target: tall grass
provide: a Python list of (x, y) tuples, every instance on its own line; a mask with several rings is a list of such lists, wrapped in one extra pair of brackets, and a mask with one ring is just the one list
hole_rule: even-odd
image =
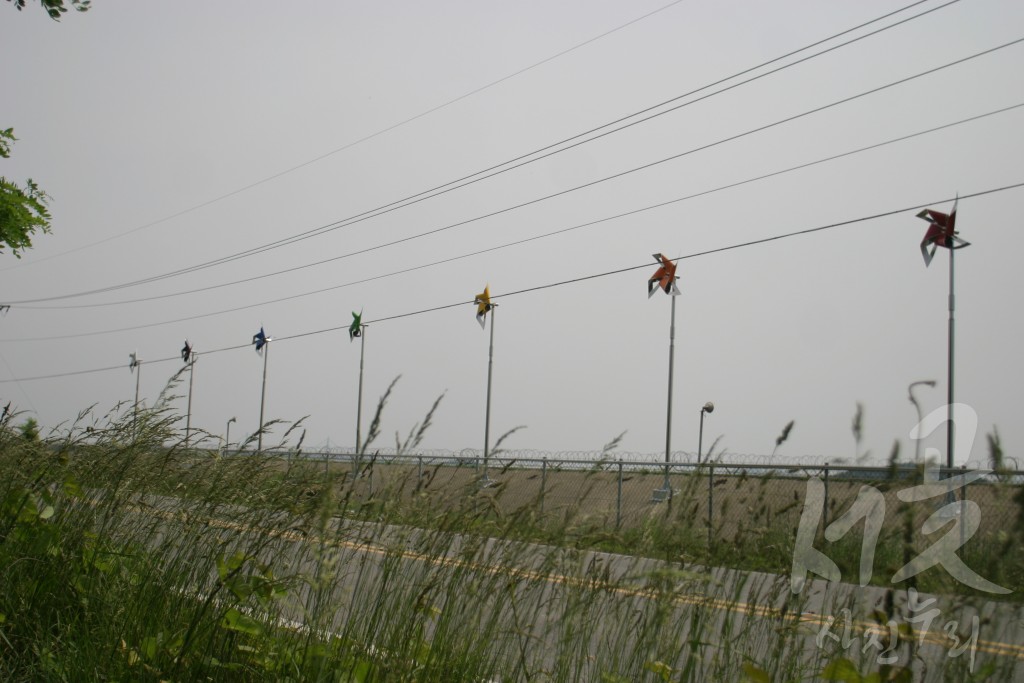
[[(855, 652), (819, 650), (800, 619), (804, 598), (788, 593), (788, 578), (701, 570), (679, 552), (700, 541), (684, 523), (685, 505), (666, 506), (644, 526), (617, 533), (579, 509), (561, 509), (556, 517), (541, 515), (533, 501), (508, 510), (502, 485), (481, 489), (474, 481), (459, 491), (429, 485), (438, 471), (416, 472), (406, 480), (368, 488), (386, 395), (380, 402), (358, 467), (342, 469), (266, 453), (222, 457), (186, 447), (167, 395), (149, 411), (122, 405), (102, 417), (85, 410), (74, 423), (44, 438), (0, 428), (0, 678), (5, 680), (422, 681), (670, 681), (804, 680), (851, 656), (860, 672), (872, 666)], [(398, 446), (413, 449), (429, 426), (438, 402)], [(600, 551), (602, 546), (618, 550), (649, 542), (660, 560)], [(292, 448), (301, 447), (300, 423), (283, 437)]]

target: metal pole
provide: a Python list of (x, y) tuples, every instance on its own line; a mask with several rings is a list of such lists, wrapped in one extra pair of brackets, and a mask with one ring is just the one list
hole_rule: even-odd
[(269, 340), (264, 344), (263, 355), (264, 362), (261, 395), (261, 399), (260, 414), (258, 426), (258, 452), (262, 452), (263, 427), (265, 400), (266, 379), (267, 369), (267, 361), (269, 354), (270, 342)]
[(484, 467), (484, 471), (482, 480), (485, 485), (490, 481), (488, 476), (489, 456), (489, 441), (491, 401), (492, 376), (493, 360), (495, 317), (497, 305), (491, 304), (491, 323), (488, 367), (485, 421)]
[(703, 426), (705, 411), (704, 407), (702, 407), (700, 413), (699, 441), (698, 444), (698, 453), (697, 464), (699, 465), (701, 461), (702, 453), (702, 442)]
[(367, 326), (360, 326), (359, 341), (359, 395), (355, 407), (355, 455), (359, 455), (359, 450), (362, 445), (362, 359), (366, 355), (367, 347)]
[(227, 421), (226, 426), (226, 431), (224, 449), (226, 451), (230, 443), (230, 424), (237, 419), (233, 417)]
[(133, 423), (135, 423), (135, 427), (137, 428), (138, 413), (139, 405), (139, 393), (141, 373), (141, 368), (142, 362), (137, 360), (136, 363), (136, 380)]
[[(965, 477), (965, 482), (962, 488), (960, 504), (960, 518), (959, 522), (960, 532), (960, 546), (962, 549), (966, 542), (967, 510), (966, 504), (967, 500), (968, 486), (966, 482), (966, 465), (961, 465), (961, 475)], [(966, 553), (966, 547), (963, 552)]]
[[(934, 387), (936, 383), (932, 380), (913, 381), (908, 387), (908, 395), (910, 402), (914, 405), (918, 419), (917, 425), (921, 424), (923, 420), (923, 416), (921, 407), (914, 395), (913, 391), (916, 386), (922, 385)], [(920, 454), (920, 438), (915, 440), (915, 465), (919, 467), (922, 465)]]
[(676, 297), (672, 295), (670, 333), (668, 387), (666, 431), (665, 465), (665, 475), (664, 486), (666, 497), (670, 497), (669, 467), (671, 448), (672, 408), (673, 390), (674, 364), (674, 346), (676, 311)]
[(539, 500), (540, 513), (543, 517), (544, 511), (544, 499), (546, 487), (546, 479), (548, 459), (545, 455), (542, 462), (541, 485)]
[(361, 329), (360, 339), (361, 339), (358, 389), (357, 410), (356, 443), (356, 455), (360, 454), (361, 444), (361, 421), (362, 405), (363, 383), (364, 357), (366, 330), (365, 324)]
[(823, 528), (827, 527), (829, 522), (828, 516), (829, 498), (829, 464), (827, 461), (824, 466), (824, 489), (823, 512)]
[(709, 558), (713, 547), (713, 517), (714, 497), (713, 493), (714, 481), (714, 463), (710, 463), (708, 477), (708, 552)]
[(949, 256), (949, 290), (948, 305), (949, 311), (948, 334), (948, 352), (947, 383), (948, 387), (947, 402), (947, 468), (954, 468), (954, 434), (955, 430), (953, 410), (954, 398), (954, 331), (955, 323), (954, 318), (955, 306), (954, 283), (954, 259), (955, 249), (950, 243)]
[(189, 390), (187, 408), (186, 433), (185, 440), (185, 448), (187, 449), (189, 445), (191, 412), (192, 400), (193, 385), (194, 367), (196, 359), (196, 354), (193, 352), (189, 368)]
[(616, 529), (621, 528), (622, 498), (623, 472), (623, 462), (621, 458), (618, 461), (617, 493), (616, 498)]

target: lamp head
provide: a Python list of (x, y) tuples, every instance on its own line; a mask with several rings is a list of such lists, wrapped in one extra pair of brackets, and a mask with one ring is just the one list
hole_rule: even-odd
[(703, 412), (711, 413), (714, 409), (714, 403), (709, 401), (703, 406), (702, 411)]
[(914, 387), (923, 385), (932, 388), (936, 386), (937, 382), (934, 380), (922, 380), (913, 382), (908, 386), (908, 392), (909, 398), (912, 403), (916, 403), (915, 399), (913, 395), (912, 391)]

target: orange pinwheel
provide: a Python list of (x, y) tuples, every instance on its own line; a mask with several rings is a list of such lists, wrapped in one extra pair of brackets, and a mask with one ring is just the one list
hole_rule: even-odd
[(651, 277), (648, 282), (648, 296), (651, 297), (656, 288), (662, 289), (666, 294), (674, 296), (680, 293), (676, 285), (676, 271), (677, 265), (671, 261), (661, 253), (657, 253), (652, 255), (660, 265), (656, 272)]

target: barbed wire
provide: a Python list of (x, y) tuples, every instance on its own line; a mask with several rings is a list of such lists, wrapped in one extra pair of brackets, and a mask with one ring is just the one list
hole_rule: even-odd
[[(711, 454), (709, 464), (707, 454), (698, 460), (697, 453), (690, 451), (672, 451), (669, 463), (670, 467), (691, 467), (701, 465), (752, 467), (775, 469), (841, 467), (879, 469), (893, 467), (915, 467), (914, 463), (907, 461), (892, 463), (886, 458), (857, 458), (818, 454), (793, 455), (725, 452)], [(633, 466), (665, 467), (664, 452), (584, 450), (544, 450), (532, 448), (516, 449), (502, 449), (489, 455), (492, 466), (500, 468), (516, 462), (529, 467), (539, 467), (546, 461), (548, 466), (577, 469), (595, 465), (616, 465), (620, 462)], [(484, 457), (481, 448), (400, 450), (394, 447), (369, 448), (360, 458), (364, 459), (413, 461), (421, 459), (432, 464), (482, 461)], [(358, 455), (354, 447), (321, 445), (301, 452), (300, 457), (311, 459), (355, 459)], [(973, 460), (966, 466), (977, 467), (988, 465), (985, 461)], [(288, 453), (288, 449), (281, 449), (281, 455)]]

